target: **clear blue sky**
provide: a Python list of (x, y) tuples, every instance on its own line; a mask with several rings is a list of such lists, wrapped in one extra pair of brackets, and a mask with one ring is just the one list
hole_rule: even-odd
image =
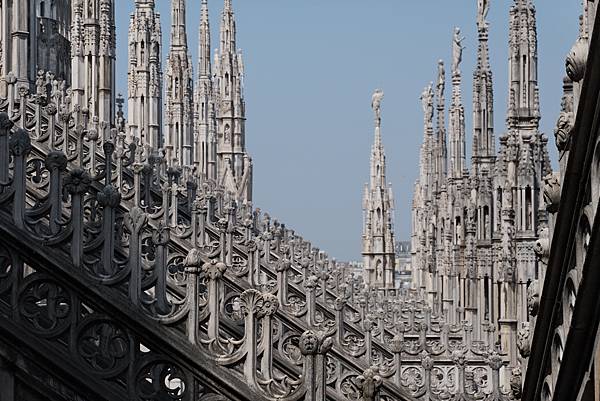
[[(460, 26), (466, 38), (463, 66), (463, 93), (467, 119), (467, 147), (471, 142), (471, 80), (476, 57), (476, 0), (233, 0), (238, 29), (238, 46), (243, 50), (246, 70), (245, 89), (247, 108), (247, 147), (253, 158), (255, 204), (339, 260), (360, 260), (362, 220), (361, 203), (363, 185), (368, 180), (370, 148), (373, 140), (373, 118), (370, 106), (372, 91), (378, 87), (384, 90), (382, 134), (388, 163), (388, 179), (393, 185), (396, 201), (396, 239), (410, 239), (410, 210), (414, 183), (418, 173), (419, 148), (422, 141), (423, 120), (419, 97), (424, 87), (436, 78), (437, 60), (441, 58), (449, 64), (453, 26)], [(560, 106), (564, 58), (577, 37), (580, 0), (537, 0), (542, 130), (549, 135), (551, 152), (555, 155), (553, 128)], [(513, 0), (491, 0), (490, 21), (491, 62), (494, 74), (496, 138), (504, 131), (507, 84), (508, 11)], [(117, 66), (118, 90), (126, 95), (127, 31), (134, 0), (118, 0), (117, 6), (118, 62)], [(188, 38), (194, 63), (197, 59), (200, 0), (188, 0)], [(218, 27), (223, 0), (209, 0), (214, 50), (218, 45)], [(162, 18), (165, 52), (168, 44), (170, 28), (169, 0), (155, 0)]]

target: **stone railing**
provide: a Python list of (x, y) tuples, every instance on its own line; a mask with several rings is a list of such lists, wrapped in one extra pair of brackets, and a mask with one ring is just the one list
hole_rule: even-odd
[[(239, 204), (215, 184), (196, 176), (193, 167), (179, 169), (167, 168), (162, 156), (140, 146), (117, 130), (88, 117), (85, 111), (70, 103), (69, 91), (41, 73), (33, 96), (8, 77), (8, 99), (0, 99), (0, 204), (6, 218), (3, 223), (14, 236), (51, 250), (69, 262), (63, 273), (77, 276), (83, 284), (127, 306), (129, 322), (147, 318), (149, 333), (168, 333), (161, 341), (174, 343), (181, 358), (165, 359), (162, 373), (185, 372), (171, 384), (201, 378), (194, 376), (208, 361), (216, 380), (209, 392), (225, 387), (246, 387), (254, 399), (375, 399), (388, 400), (422, 398), (505, 399), (498, 380), (504, 362), (501, 351), (493, 348), (493, 325), (488, 325), (487, 339), (473, 341), (469, 324), (448, 325), (441, 316), (434, 316), (421, 300), (370, 289), (301, 237), (248, 205)], [(36, 265), (10, 270), (23, 275), (31, 269), (43, 276), (48, 273)], [(187, 371), (185, 355), (201, 355)], [(133, 327), (128, 327), (127, 338), (142, 335)], [(192, 386), (187, 386), (178, 399), (188, 399)], [(135, 371), (123, 362), (119, 373)], [(226, 397), (236, 398), (233, 388)]]

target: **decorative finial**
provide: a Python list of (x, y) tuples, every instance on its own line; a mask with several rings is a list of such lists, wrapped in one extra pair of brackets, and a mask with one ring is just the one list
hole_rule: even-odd
[(375, 118), (376, 126), (380, 128), (381, 122), (381, 103), (384, 97), (384, 92), (380, 89), (376, 89), (372, 97), (372, 102), (371, 106), (375, 114)]

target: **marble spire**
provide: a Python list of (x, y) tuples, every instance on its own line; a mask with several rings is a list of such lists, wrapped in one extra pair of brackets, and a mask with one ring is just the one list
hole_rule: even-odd
[(438, 78), (436, 86), (436, 97), (437, 101), (436, 110), (437, 114), (436, 135), (436, 148), (435, 150), (436, 166), (435, 170), (436, 174), (436, 191), (439, 191), (447, 176), (447, 144), (445, 120), (445, 99), (444, 94), (446, 77), (444, 64), (443, 60), (438, 60)]
[(211, 54), (211, 42), (208, 4), (207, 0), (202, 0), (201, 7), (201, 13), (199, 35), (199, 58), (198, 63), (199, 67), (198, 78), (196, 85), (194, 98), (195, 116), (195, 149), (194, 162), (203, 177), (213, 180), (217, 180), (217, 146), (215, 116), (215, 106), (213, 94)]
[(366, 283), (373, 288), (394, 288), (395, 254), (394, 248), (393, 217), (394, 203), (392, 190), (386, 181), (386, 163), (384, 150), (381, 138), (381, 103), (383, 99), (383, 94), (382, 90), (377, 90), (372, 97), (372, 107), (375, 114), (375, 128), (374, 143), (371, 150), (370, 169), (370, 182), (365, 186), (363, 202), (364, 223), (363, 232), (363, 254)]
[(252, 201), (252, 161), (246, 150), (245, 125), (245, 103), (243, 91), (243, 85), (244, 69), (241, 51), (236, 49), (236, 26), (233, 8), (231, 0), (225, 0), (224, 6), (221, 17), (220, 34), (220, 46), (215, 56), (214, 73), (214, 92), (216, 107), (217, 145), (217, 160), (218, 182), (222, 185), (240, 201)]
[(73, 99), (73, 103), (87, 104), (93, 124), (94, 123), (112, 124), (115, 120), (115, 60), (116, 52), (115, 11), (114, 0), (73, 1), (71, 37), (72, 55), (71, 76)]
[(232, 0), (225, 0), (224, 5), (220, 30), (220, 50), (222, 54), (227, 52), (234, 53), (236, 52), (236, 23), (232, 4)]
[(423, 199), (430, 200), (433, 198), (435, 173), (434, 175), (435, 166), (434, 151), (435, 147), (434, 132), (434, 124), (433, 120), (434, 116), (434, 98), (433, 83), (430, 83), (424, 90), (421, 96), (421, 100), (424, 114), (424, 125), (423, 156), (423, 163), (424, 173), (421, 182), (423, 193)]
[(190, 166), (193, 161), (193, 86), (193, 75), (191, 58), (188, 49), (186, 29), (186, 5), (185, 0), (171, 0), (171, 41), (166, 66), (166, 80), (165, 139), (165, 148), (167, 152), (167, 157), (169, 165), (177, 165)]
[(211, 44), (210, 27), (208, 3), (208, 0), (202, 0), (201, 7), (201, 14), (199, 34), (199, 77), (210, 77), (212, 73), (211, 68)]
[(478, 171), (482, 169), (490, 173), (495, 155), (494, 116), (494, 111), (493, 76), (489, 60), (489, 48), (488, 43), (489, 29), (486, 17), (489, 7), (489, 0), (485, 1), (480, 1), (478, 9), (478, 40), (477, 63), (473, 79), (473, 128), (472, 161), (473, 170)]
[(510, 8), (509, 37), (509, 91), (508, 122), (509, 128), (514, 129), (534, 131), (539, 128), (540, 113), (538, 79), (538, 60), (536, 14), (535, 8), (531, 0), (515, 0), (515, 4)]
[(452, 100), (449, 115), (450, 124), (449, 128), (450, 146), (450, 154), (449, 177), (457, 179), (461, 178), (467, 170), (466, 161), (465, 120), (464, 109), (462, 101), (461, 84), (462, 80), (460, 68), (463, 49), (462, 42), (465, 38), (461, 36), (460, 28), (455, 28), (453, 39), (452, 89)]
[(185, 0), (171, 0), (172, 29), (171, 30), (171, 48), (177, 48), (179, 47), (187, 49), (186, 17), (186, 7)]
[(135, 9), (130, 19), (129, 35), (128, 76), (128, 133), (130, 137), (137, 138), (140, 144), (145, 145), (155, 150), (162, 147), (162, 69), (161, 62), (162, 34), (160, 16), (155, 10), (155, 0), (136, 0)]

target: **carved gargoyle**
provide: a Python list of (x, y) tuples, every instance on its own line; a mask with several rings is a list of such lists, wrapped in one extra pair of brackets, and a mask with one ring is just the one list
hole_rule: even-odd
[(528, 358), (531, 352), (530, 337), (530, 327), (528, 322), (523, 322), (520, 330), (519, 328), (517, 339), (517, 345), (520, 355), (524, 358)]
[(558, 174), (552, 173), (544, 177), (544, 202), (546, 205), (546, 209), (551, 213), (556, 213), (558, 210), (560, 204), (561, 192), (560, 180)]

